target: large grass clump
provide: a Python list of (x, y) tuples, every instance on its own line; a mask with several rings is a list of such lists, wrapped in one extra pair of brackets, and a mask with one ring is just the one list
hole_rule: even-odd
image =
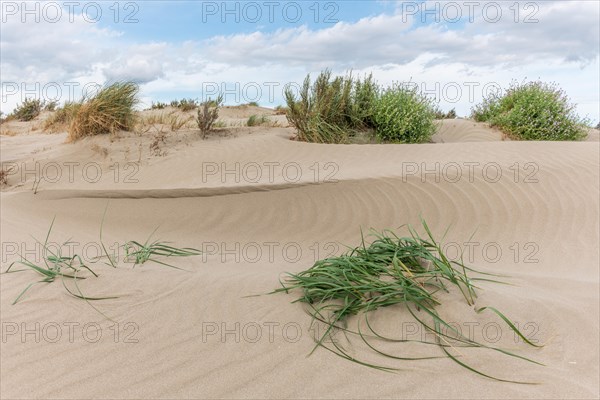
[(97, 94), (84, 98), (71, 121), (68, 130), (69, 136), (71, 140), (76, 140), (83, 137), (104, 134), (111, 134), (117, 131), (122, 130), (128, 131), (133, 129), (136, 120), (134, 107), (138, 101), (137, 96), (139, 89), (135, 83), (129, 82), (122, 83), (114, 83), (101, 89)]
[(429, 142), (436, 128), (434, 121), (436, 117), (436, 109), (432, 99), (419, 92), (417, 88), (400, 85), (394, 85), (384, 91), (378, 100), (375, 109), (374, 120), (376, 128), (376, 134), (380, 141), (406, 143), (416, 143)]
[(379, 89), (370, 75), (362, 81), (349, 75), (344, 77), (332, 77), (331, 71), (325, 69), (311, 85), (310, 75), (306, 77), (298, 97), (296, 97), (291, 88), (286, 89), (285, 94), (287, 106), (287, 119), (297, 130), (299, 140), (303, 141), (321, 143), (347, 143), (352, 136), (358, 131), (369, 127), (372, 122), (373, 111)]
[(579, 140), (587, 136), (586, 120), (580, 118), (575, 111), (575, 105), (571, 103), (566, 93), (555, 84), (549, 84), (537, 81), (520, 84), (513, 82), (503, 95), (495, 93), (486, 97), (483, 102), (472, 109), (472, 118), (481, 122), (487, 122), (499, 128), (511, 138), (521, 140)]
[[(472, 337), (465, 336), (437, 310), (445, 298), (452, 302), (456, 294), (461, 294), (467, 305), (471, 307), (475, 305), (477, 282), (482, 281), (495, 282), (495, 275), (480, 273), (466, 266), (460, 261), (450, 260), (442, 251), (443, 245), (435, 240), (427, 224), (422, 221), (426, 234), (422, 236), (409, 226), (409, 236), (401, 237), (391, 231), (373, 232), (375, 239), (370, 245), (366, 245), (364, 239), (361, 246), (352, 249), (340, 256), (319, 260), (309, 269), (289, 276), (274, 293), (300, 290), (300, 297), (295, 301), (307, 304), (307, 309), (315, 324), (324, 324), (324, 334), (315, 336), (315, 348), (322, 347), (345, 359), (366, 366), (386, 371), (398, 371), (398, 367), (390, 365), (391, 361), (423, 360), (435, 358), (448, 358), (474, 373), (497, 380), (516, 382), (512, 380), (498, 378), (471, 366), (464, 356), (471, 348), (478, 357), (481, 350), (495, 351), (508, 356), (538, 364), (537, 362), (501, 348), (477, 341)], [(421, 327), (428, 335), (422, 335), (420, 340), (390, 337), (375, 329), (371, 316), (376, 309), (393, 306), (395, 315)], [(524, 336), (510, 320), (495, 308), (489, 306), (475, 308), (476, 314), (488, 310), (503, 321), (526, 343), (532, 346), (539, 347)], [(431, 344), (440, 348), (439, 356), (425, 349), (432, 349)], [(344, 346), (339, 334), (334, 338), (334, 333), (342, 333), (348, 342), (348, 346)], [(361, 348), (368, 352), (364, 357), (357, 357), (356, 352)]]

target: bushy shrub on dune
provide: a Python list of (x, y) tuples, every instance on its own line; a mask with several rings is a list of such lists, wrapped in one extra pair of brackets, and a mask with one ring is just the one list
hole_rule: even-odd
[(23, 103), (19, 104), (16, 108), (12, 113), (13, 117), (21, 121), (30, 121), (39, 115), (44, 107), (44, 102), (39, 99), (34, 99), (26, 98)]
[(484, 99), (482, 103), (472, 109), (472, 118), (481, 122), (488, 122), (492, 126), (496, 126), (513, 139), (528, 140), (580, 140), (586, 136), (586, 120), (579, 117), (565, 92), (556, 85), (537, 81), (521, 84), (513, 83), (503, 95), (493, 94)]
[(429, 141), (436, 128), (434, 121), (435, 117), (435, 108), (433, 100), (420, 93), (416, 88), (412, 88), (401, 85), (394, 85), (384, 91), (378, 100), (375, 109), (374, 120), (377, 136), (381, 141), (403, 143), (420, 143)]
[(297, 130), (299, 140), (310, 142), (325, 143), (346, 143), (356, 130), (364, 128), (370, 124), (370, 119), (373, 113), (372, 108), (378, 92), (378, 88), (370, 76), (363, 81), (350, 75), (332, 78), (331, 70), (322, 71), (312, 85), (309, 74), (306, 78), (297, 98), (289, 87), (285, 93), (287, 108), (287, 119)]
[(108, 134), (113, 133), (119, 130), (132, 130), (135, 124), (135, 112), (134, 107), (138, 101), (137, 96), (139, 89), (135, 83), (130, 82), (118, 83), (114, 83), (101, 89), (97, 94), (83, 99), (71, 121), (68, 130), (69, 136), (71, 140), (76, 140), (82, 137), (103, 134)]

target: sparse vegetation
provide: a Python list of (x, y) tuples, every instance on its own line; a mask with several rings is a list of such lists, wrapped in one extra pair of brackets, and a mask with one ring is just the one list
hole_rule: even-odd
[(40, 114), (44, 106), (44, 102), (39, 99), (34, 99), (26, 98), (23, 103), (19, 104), (13, 112), (12, 115), (17, 119), (21, 121), (28, 121), (32, 120)]
[(56, 109), (58, 105), (58, 101), (57, 100), (54, 100), (47, 102), (44, 106), (43, 110), (45, 111), (54, 112)]
[[(49, 245), (49, 240), (55, 220), (53, 219), (45, 239), (44, 243), (37, 241), (41, 246), (43, 253), (42, 257), (43, 263), (32, 262), (21, 255), (21, 259), (10, 264), (4, 274), (21, 272), (31, 270), (41, 275), (43, 279), (31, 283), (18, 295), (13, 304), (17, 303), (32, 286), (39, 283), (51, 283), (60, 280), (68, 294), (84, 300), (103, 316), (108, 317), (88, 301), (94, 301), (119, 298), (116, 296), (91, 297), (83, 294), (77, 281), (98, 276), (89, 266), (97, 263), (102, 259), (106, 257), (112, 267), (117, 268), (117, 258), (109, 254), (102, 240), (103, 217), (100, 230), (100, 243), (105, 255), (97, 257), (90, 262), (86, 262), (78, 255), (63, 255), (60, 250), (68, 247), (70, 240), (57, 247)], [(176, 269), (182, 269), (162, 261), (162, 257), (167, 258), (195, 256), (201, 254), (199, 250), (191, 248), (179, 248), (171, 246), (166, 242), (159, 241), (149, 242), (156, 229), (144, 244), (134, 241), (130, 241), (119, 247), (125, 250), (124, 263), (131, 263), (135, 266), (150, 261)], [(74, 288), (69, 288), (67, 281), (72, 282)], [(23, 269), (12, 269), (18, 265), (26, 268)]]
[(220, 95), (216, 100), (209, 99), (201, 104), (198, 110), (196, 120), (201, 133), (203, 139), (209, 131), (210, 132), (218, 118), (218, 113), (221, 106), (224, 96)]
[(486, 122), (499, 128), (511, 138), (522, 140), (580, 140), (586, 136), (586, 120), (579, 117), (575, 111), (575, 105), (571, 104), (567, 95), (555, 84), (549, 84), (537, 81), (520, 84), (513, 82), (504, 94), (493, 94), (484, 99), (482, 103), (472, 109), (472, 118), (477, 121)]
[(151, 152), (156, 156), (163, 156), (167, 154), (166, 151), (162, 149), (162, 144), (166, 144), (166, 132), (161, 128), (162, 129), (158, 129), (149, 147)]
[(454, 119), (457, 117), (456, 112), (454, 108), (451, 109), (451, 110), (446, 113), (439, 109), (435, 109), (435, 119)]
[(4, 170), (4, 167), (0, 168), (0, 186), (3, 186), (8, 184), (8, 176), (11, 174), (15, 167), (13, 166), (10, 167)]
[[(392, 361), (421, 360), (447, 357), (459, 365), (477, 374), (500, 381), (515, 382), (511, 380), (498, 378), (469, 365), (462, 358), (461, 349), (469, 348), (496, 351), (508, 356), (538, 364), (534, 361), (509, 351), (476, 341), (462, 332), (442, 317), (438, 309), (444, 297), (450, 297), (454, 293), (460, 293), (469, 306), (474, 306), (478, 281), (497, 282), (494, 275), (480, 273), (466, 266), (460, 261), (450, 261), (443, 251), (443, 245), (435, 240), (427, 224), (422, 221), (426, 235), (422, 236), (408, 225), (409, 236), (401, 237), (391, 231), (373, 232), (374, 241), (367, 246), (362, 239), (362, 245), (350, 250), (346, 254), (317, 261), (310, 269), (289, 276), (274, 293), (301, 290), (301, 296), (294, 301), (305, 303), (314, 324), (324, 324), (324, 334), (317, 334), (315, 348), (322, 347), (345, 359), (361, 365), (385, 371), (398, 371), (397, 367), (389, 365)], [(369, 316), (379, 308), (395, 306), (396, 315), (403, 315), (414, 320), (428, 335), (416, 340), (397, 339), (388, 337), (376, 330)], [(439, 346), (440, 357), (433, 357), (429, 352), (421, 356), (399, 356), (385, 351), (395, 344), (400, 346), (405, 342), (413, 342)], [(525, 342), (531, 346), (540, 347), (527, 339), (509, 319), (496, 309), (490, 306), (475, 308), (476, 313), (491, 311), (505, 323)], [(372, 354), (364, 360), (355, 353), (361, 348)], [(341, 340), (333, 334), (341, 332), (349, 343), (347, 349)], [(348, 327), (351, 316), (355, 325)], [(380, 357), (381, 363), (374, 358)], [(457, 289), (451, 293), (450, 288)]]
[(247, 103), (244, 105), (248, 106), (259, 107), (259, 105), (256, 101), (252, 101), (252, 102)]
[(135, 83), (129, 82), (123, 83), (115, 83), (105, 87), (95, 95), (88, 98), (83, 99), (70, 123), (68, 130), (69, 136), (71, 140), (76, 140), (85, 136), (104, 134), (112, 134), (119, 130), (130, 130), (134, 127), (136, 118), (134, 110), (134, 106), (138, 103), (137, 96), (139, 88)]
[(181, 116), (176, 114), (176, 112), (170, 112), (166, 114), (164, 113), (150, 116), (141, 120), (142, 125), (153, 125), (157, 124), (169, 126), (172, 131), (178, 131), (191, 121), (193, 120), (193, 116)]
[(251, 127), (254, 126), (258, 126), (268, 124), (271, 122), (269, 118), (267, 116), (263, 115), (257, 116), (259, 115), (253, 115), (248, 118), (247, 122), (247, 126)]
[(158, 102), (152, 102), (151, 105), (150, 109), (153, 110), (161, 110), (167, 107), (167, 105), (166, 103)]
[(280, 105), (279, 105), (275, 107), (274, 112), (275, 110), (276, 115), (286, 115), (288, 111), (288, 108), (284, 106)]
[(411, 88), (400, 85), (395, 85), (385, 90), (378, 100), (375, 109), (374, 121), (378, 138), (383, 141), (403, 143), (421, 143), (429, 141), (436, 128), (434, 123), (435, 115), (435, 109), (432, 100), (419, 92), (416, 88)]
[(180, 110), (184, 112), (191, 111), (197, 108), (198, 108), (199, 105), (197, 100), (193, 99), (189, 98), (191, 99), (183, 99), (178, 102), (177, 106)]

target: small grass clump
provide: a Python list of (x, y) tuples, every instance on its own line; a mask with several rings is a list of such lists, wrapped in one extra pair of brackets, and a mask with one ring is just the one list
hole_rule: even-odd
[(433, 104), (433, 100), (422, 94), (416, 88), (399, 85), (394, 85), (383, 92), (376, 104), (373, 118), (375, 123), (377, 137), (382, 141), (400, 143), (420, 143), (429, 142), (436, 128), (434, 121), (435, 117), (435, 108)]
[(3, 186), (8, 184), (8, 176), (11, 175), (15, 168), (15, 166), (11, 166), (5, 170), (3, 166), (0, 169), (0, 186)]
[(199, 250), (192, 248), (178, 248), (171, 246), (166, 242), (155, 240), (157, 241), (150, 242), (151, 235), (143, 244), (136, 241), (130, 241), (125, 244), (125, 260), (128, 262), (133, 262), (134, 266), (143, 264), (150, 261), (166, 266), (177, 269), (182, 269), (155, 258), (157, 257), (186, 257), (199, 255), (201, 254)]
[(553, 141), (572, 140), (581, 140), (587, 136), (586, 128), (587, 120), (580, 118), (575, 111), (575, 105), (571, 104), (566, 93), (555, 84), (549, 84), (539, 81), (520, 84), (513, 82), (504, 94), (492, 94), (485, 98), (482, 103), (472, 109), (472, 118), (481, 122), (487, 122), (499, 128), (511, 138), (519, 140), (549, 140)]
[(153, 110), (161, 110), (167, 107), (167, 104), (159, 101), (160, 102), (152, 102), (151, 105), (150, 109)]
[[(386, 371), (398, 371), (396, 367), (363, 360), (350, 353), (332, 334), (343, 332), (353, 348), (351, 337), (359, 339), (373, 355), (386, 360), (422, 360), (436, 358), (430, 355), (408, 358), (388, 353), (375, 345), (413, 342), (438, 346), (441, 351), (440, 356), (449, 358), (461, 366), (477, 374), (501, 381), (516, 382), (495, 377), (472, 367), (461, 359), (460, 348), (487, 349), (534, 363), (539, 363), (506, 350), (478, 342), (464, 335), (444, 319), (437, 309), (442, 303), (442, 295), (451, 296), (451, 288), (461, 293), (467, 304), (474, 306), (478, 281), (496, 282), (491, 274), (480, 273), (466, 266), (462, 262), (449, 260), (442, 250), (442, 244), (436, 241), (426, 223), (422, 221), (426, 236), (421, 236), (409, 226), (410, 236), (401, 237), (390, 231), (372, 232), (375, 239), (368, 247), (363, 238), (362, 245), (349, 250), (346, 254), (317, 261), (311, 268), (296, 274), (290, 274), (273, 293), (287, 292), (300, 289), (301, 295), (295, 302), (305, 303), (314, 323), (323, 323), (326, 329), (323, 334), (316, 338), (315, 348), (323, 347), (341, 357), (358, 364)], [(397, 312), (413, 318), (433, 339), (411, 340), (386, 337), (374, 329), (369, 320), (369, 315), (380, 307), (398, 307)], [(527, 344), (538, 347), (523, 335), (509, 319), (494, 307), (480, 307), (475, 312), (491, 311), (504, 322)], [(353, 316), (357, 327), (350, 329), (349, 322)], [(361, 321), (365, 321), (368, 331), (361, 330)]]
[(44, 123), (43, 130), (49, 132), (57, 132), (66, 131), (73, 118), (76, 114), (78, 110), (82, 103), (76, 102), (66, 102), (63, 106), (58, 108), (54, 112)]
[(23, 103), (19, 104), (13, 112), (12, 115), (17, 119), (21, 121), (31, 121), (40, 114), (45, 105), (43, 101), (39, 99), (34, 99), (26, 98)]
[(258, 102), (254, 101), (247, 103), (244, 105), (248, 106), (259, 107), (259, 106)]
[(435, 109), (435, 119), (455, 119), (457, 116), (456, 112), (454, 108), (451, 109), (451, 110), (446, 113), (439, 109)]
[[(84, 263), (81, 257), (77, 255), (69, 256), (63, 256), (60, 252), (61, 247), (70, 244), (68, 240), (54, 252), (49, 246), (48, 242), (54, 223), (54, 218), (42, 245), (43, 253), (43, 266), (30, 261), (23, 257), (21, 259), (10, 264), (5, 273), (14, 273), (28, 270), (32, 270), (42, 276), (42, 280), (27, 285), (14, 301), (13, 305), (17, 303), (30, 288), (36, 284), (41, 283), (50, 283), (60, 279), (67, 292), (71, 295), (78, 298), (88, 300), (101, 300), (115, 297), (94, 298), (86, 296), (82, 293), (77, 284), (77, 280), (86, 279), (79, 274), (86, 271), (97, 277), (98, 275), (89, 267)], [(70, 289), (66, 284), (65, 279), (71, 280), (75, 284), (76, 292)], [(11, 269), (16, 265), (21, 265), (27, 269)], [(36, 240), (40, 244), (42, 243)]]
[(210, 132), (218, 118), (218, 113), (223, 101), (223, 96), (219, 94), (219, 97), (215, 100), (209, 99), (201, 104), (199, 108), (197, 113), (197, 117), (196, 121), (200, 130), (203, 139), (209, 131)]
[(365, 129), (370, 125), (379, 88), (370, 75), (362, 81), (350, 75), (332, 78), (331, 71), (325, 69), (311, 85), (310, 75), (305, 79), (297, 99), (290, 88), (286, 89), (285, 95), (287, 106), (287, 118), (290, 124), (296, 128), (299, 140), (303, 141), (321, 143), (347, 143), (352, 136), (359, 130)]
[(52, 112), (56, 111), (58, 105), (58, 101), (56, 100), (52, 100), (44, 104), (43, 110), (46, 111)]
[(198, 101), (190, 98), (191, 99), (183, 99), (178, 102), (177, 107), (183, 112), (191, 111), (197, 109), (199, 106)]
[(250, 127), (254, 126), (258, 126), (268, 124), (271, 122), (269, 118), (267, 116), (263, 115), (259, 116), (257, 115), (253, 115), (248, 118), (246, 125)]
[(277, 106), (276, 106), (274, 110), (277, 116), (278, 115), (286, 115), (288, 111), (288, 108), (285, 106), (279, 105)]
[(96, 94), (82, 100), (81, 105), (77, 107), (77, 111), (72, 119), (68, 129), (69, 136), (72, 141), (88, 136), (103, 134), (112, 134), (119, 130), (123, 130), (128, 131), (134, 128), (136, 119), (134, 108), (138, 101), (137, 96), (139, 89), (135, 83), (131, 82), (126, 82), (122, 83), (115, 83), (105, 87)]

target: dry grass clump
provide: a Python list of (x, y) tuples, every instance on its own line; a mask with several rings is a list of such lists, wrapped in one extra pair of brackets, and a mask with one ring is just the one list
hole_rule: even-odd
[(286, 115), (288, 111), (288, 108), (285, 106), (280, 105), (276, 106), (274, 110), (276, 115)]
[(105, 134), (112, 134), (120, 130), (132, 130), (135, 124), (136, 116), (135, 117), (134, 107), (137, 103), (138, 86), (135, 83), (129, 82), (123, 83), (115, 83), (102, 89), (95, 95), (84, 99), (79, 107), (70, 124), (68, 130), (69, 136), (71, 140), (76, 140), (86, 136)]
[(0, 169), (0, 186), (3, 186), (8, 184), (8, 177), (16, 167), (12, 166), (7, 169), (1, 168)]
[(170, 131), (177, 131), (186, 126), (189, 122), (193, 120), (193, 116), (180, 116), (174, 111), (165, 114), (163, 113), (155, 115), (150, 116), (141, 120), (141, 124), (144, 126), (160, 124), (158, 125), (164, 125), (170, 127)]
[(54, 114), (47, 119), (44, 123), (43, 130), (49, 132), (54, 133), (59, 132), (66, 131), (71, 121), (76, 114), (78, 110), (82, 103), (76, 102), (67, 102), (64, 106), (59, 108), (54, 111)]

